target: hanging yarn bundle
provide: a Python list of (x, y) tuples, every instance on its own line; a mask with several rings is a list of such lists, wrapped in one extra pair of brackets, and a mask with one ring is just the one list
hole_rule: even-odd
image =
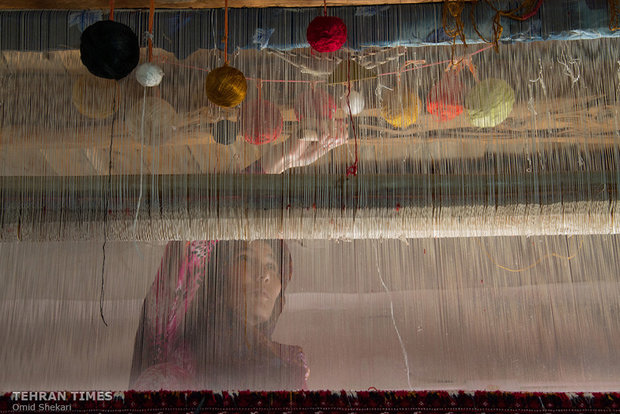
[(459, 70), (449, 69), (435, 85), (430, 89), (427, 97), (426, 106), (428, 112), (433, 115), (441, 121), (448, 121), (457, 117), (464, 111), (463, 102), (463, 84)]
[(72, 102), (76, 109), (84, 116), (95, 119), (104, 119), (110, 116), (116, 112), (119, 99), (119, 90), (118, 85), (114, 80), (98, 78), (90, 75), (84, 75), (78, 77), (73, 85), (72, 92)]
[(312, 48), (318, 52), (323, 53), (334, 52), (340, 49), (346, 41), (347, 35), (347, 27), (343, 20), (337, 17), (324, 15), (326, 16), (319, 16), (312, 20), (307, 29), (306, 36), (308, 42)]
[(85, 29), (81, 36), (80, 51), (81, 60), (90, 72), (96, 76), (108, 79), (121, 79), (128, 75), (138, 65), (140, 51), (138, 38), (130, 28), (123, 24), (109, 20), (103, 20), (95, 23)]
[(243, 132), (243, 136), (246, 142), (257, 145), (267, 144), (278, 139), (282, 131), (283, 125), (283, 118), (279, 108), (274, 104), (261, 98), (250, 102), (242, 108), (241, 117), (241, 123)]
[(158, 86), (161, 82), (163, 78), (164, 73), (161, 67), (152, 63), (148, 62), (138, 66), (136, 70), (136, 79), (142, 86), (147, 87), (151, 87)]
[(130, 108), (126, 115), (126, 124), (128, 128), (133, 134), (134, 139), (140, 142), (142, 134), (144, 134), (144, 143), (148, 145), (157, 145), (162, 144), (171, 139), (176, 130), (177, 120), (177, 113), (173, 107), (165, 100), (155, 97), (146, 97), (144, 100), (140, 99)]
[(481, 127), (493, 127), (499, 125), (508, 117), (512, 110), (515, 99), (515, 93), (513, 88), (506, 82), (500, 79), (487, 79), (482, 81), (472, 88), (466, 97), (465, 102), (465, 106), (469, 120), (474, 126)]
[(416, 93), (397, 87), (394, 91), (388, 91), (383, 94), (381, 106), (381, 114), (385, 121), (396, 128), (406, 128), (413, 124), (417, 121), (421, 105), (420, 100)]
[(247, 80), (241, 71), (228, 65), (228, 56), (227, 52), (228, 44), (228, 0), (225, 0), (224, 57), (224, 65), (209, 72), (207, 76), (205, 84), (206, 94), (210, 101), (219, 106), (226, 108), (231, 108), (237, 106), (244, 100), (247, 93)]
[(219, 106), (226, 108), (231, 108), (237, 106), (244, 100), (247, 92), (247, 82), (245, 77), (242, 72), (225, 64), (225, 65), (215, 69), (207, 75), (205, 86), (207, 96), (210, 101)]
[(153, 87), (157, 86), (161, 83), (164, 73), (161, 67), (152, 63), (153, 55), (153, 32), (155, 8), (154, 0), (150, 0), (149, 20), (148, 43), (148, 62), (142, 64), (136, 69), (136, 73), (135, 75), (138, 82), (145, 87)]
[(294, 104), (294, 110), (297, 120), (300, 121), (306, 118), (315, 118), (319, 120), (333, 119), (336, 109), (336, 105), (331, 95), (321, 89), (316, 88), (300, 95)]

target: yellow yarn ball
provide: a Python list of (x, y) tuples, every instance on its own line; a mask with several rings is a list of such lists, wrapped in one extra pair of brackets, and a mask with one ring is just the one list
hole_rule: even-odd
[(247, 82), (245, 77), (241, 71), (227, 65), (215, 69), (207, 75), (205, 88), (208, 99), (216, 105), (227, 108), (231, 108), (240, 104), (245, 98), (247, 91)]
[(385, 121), (394, 127), (399, 128), (404, 128), (408, 127), (416, 122), (418, 117), (421, 106), (421, 102), (416, 93), (405, 91), (395, 90), (384, 93), (382, 97), (381, 114)]
[(119, 101), (119, 90), (117, 82), (111, 79), (105, 79), (89, 75), (85, 75), (77, 78), (73, 85), (72, 94), (72, 101), (77, 110), (84, 116), (95, 119), (104, 119), (115, 113), (117, 109)]

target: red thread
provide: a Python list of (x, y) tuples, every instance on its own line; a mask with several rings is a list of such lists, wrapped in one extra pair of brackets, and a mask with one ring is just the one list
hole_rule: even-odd
[(113, 21), (114, 19), (114, 0), (110, 0), (110, 4), (109, 8), (110, 8), (109, 20)]
[(534, 8), (530, 12), (525, 15), (520, 17), (516, 16), (512, 17), (513, 18), (520, 21), (524, 21), (527, 20), (535, 15), (541, 7), (543, 0), (538, 0), (538, 2)]
[(354, 136), (355, 150), (355, 160), (353, 164), (347, 168), (346, 173), (347, 177), (351, 175), (357, 176), (358, 156), (357, 136), (355, 126), (353, 121), (353, 117), (350, 105), (351, 82), (350, 79), (350, 65), (351, 61), (349, 57), (347, 64), (347, 98), (346, 96), (350, 120)]

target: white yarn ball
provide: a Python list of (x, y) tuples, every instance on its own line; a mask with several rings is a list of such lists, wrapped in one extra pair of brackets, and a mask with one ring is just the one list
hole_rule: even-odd
[(351, 109), (351, 114), (355, 116), (361, 113), (365, 107), (365, 101), (361, 93), (351, 90), (349, 97), (349, 102), (347, 105), (347, 96), (348, 92), (344, 94), (341, 98), (341, 106), (345, 114), (349, 115), (349, 104)]
[(164, 73), (162, 69), (158, 66), (154, 64), (150, 63), (144, 63), (137, 67), (136, 72), (136, 78), (139, 83), (143, 86), (148, 87), (153, 87), (158, 85), (161, 83)]

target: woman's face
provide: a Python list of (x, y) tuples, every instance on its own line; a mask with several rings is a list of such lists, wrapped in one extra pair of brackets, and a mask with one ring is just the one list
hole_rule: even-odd
[(276, 301), (281, 291), (281, 274), (278, 260), (269, 244), (259, 241), (247, 243), (241, 250), (233, 252), (227, 268), (228, 273), (226, 279), (229, 284), (229, 304), (239, 317), (243, 318), (248, 325), (255, 325), (267, 321), (271, 316)]

